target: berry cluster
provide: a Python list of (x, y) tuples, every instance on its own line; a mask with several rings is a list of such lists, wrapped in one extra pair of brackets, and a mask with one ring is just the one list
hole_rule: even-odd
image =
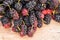
[[(46, 25), (50, 24), (51, 18), (57, 22), (60, 22), (60, 2), (56, 7), (55, 2), (54, 0), (0, 0), (0, 14), (2, 17), (1, 16), (1, 21), (2, 25), (6, 28), (8, 28), (12, 26), (12, 31), (17, 32), (22, 36), (28, 35), (29, 37), (33, 36), (33, 35), (35, 32), (38, 26), (38, 28), (41, 28), (44, 22)], [(12, 25), (13, 22), (13, 27)]]

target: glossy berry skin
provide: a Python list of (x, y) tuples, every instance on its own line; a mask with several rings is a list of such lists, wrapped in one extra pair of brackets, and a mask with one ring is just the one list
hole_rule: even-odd
[(49, 9), (47, 9), (47, 14), (52, 14), (53, 12), (53, 10)]
[(6, 17), (2, 17), (1, 19), (2, 25), (6, 28), (7, 28), (11, 27), (11, 23), (9, 19)]
[(45, 3), (43, 6), (42, 3), (37, 3), (34, 9), (36, 10), (40, 10), (38, 11), (43, 10), (47, 7), (46, 6)]
[(12, 17), (9, 10), (6, 10), (5, 12), (5, 16), (10, 19), (11, 17), (12, 19)]
[[(43, 26), (43, 23), (42, 22), (44, 22), (44, 24), (47, 24), (47, 25), (50, 24), (50, 21), (51, 21), (51, 15), (54, 21), (55, 20), (56, 22), (60, 22), (60, 2), (59, 5), (58, 4), (57, 2), (58, 0), (0, 0), (0, 14), (2, 17), (1, 17), (0, 21), (1, 21), (2, 24), (5, 28), (8, 28), (12, 26), (12, 30), (13, 32), (16, 32), (20, 34), (21, 37), (26, 36), (27, 35), (28, 37), (32, 37), (36, 31), (38, 26), (38, 28), (41, 28)], [(54, 11), (56, 11), (55, 13)], [(3, 15), (1, 15), (2, 13)], [(57, 6), (59, 6), (57, 7)], [(4, 14), (4, 13), (6, 13)], [(13, 24), (12, 24), (13, 23)]]
[(20, 3), (15, 3), (14, 8), (19, 12), (20, 12), (22, 8), (22, 4)]
[(51, 15), (47, 14), (43, 17), (45, 18), (43, 19), (45, 24), (50, 24), (51, 19)]
[(42, 27), (43, 23), (42, 24), (42, 19), (38, 19), (37, 22), (38, 22), (37, 27), (40, 28)]
[(60, 13), (55, 14), (52, 16), (54, 16), (54, 20), (58, 22), (60, 22)]
[(47, 14), (52, 14), (52, 11), (54, 10), (48, 9), (44, 9), (46, 10), (42, 10), (42, 14), (46, 15)]
[(38, 19), (42, 18), (41, 17), (41, 14), (43, 14), (39, 11), (37, 11), (36, 10), (35, 15), (37, 18)]
[(9, 5), (12, 5), (14, 1), (15, 0), (7, 0), (3, 1), (3, 3), (5, 7)]
[(13, 18), (14, 19), (19, 19), (19, 15), (17, 11), (14, 9), (11, 10), (11, 15)]
[(14, 26), (13, 25), (12, 31), (16, 32), (20, 32), (20, 30), (21, 32), (20, 27), (22, 23), (22, 17), (21, 17), (17, 20), (13, 20)]
[(37, 25), (37, 17), (36, 19), (34, 11), (31, 11), (29, 18), (31, 26), (35, 29), (32, 30), (36, 31)]
[(44, 14), (47, 14), (47, 10), (43, 10), (42, 13), (42, 14), (46, 15)]
[(4, 13), (5, 8), (2, 6), (0, 6), (0, 15), (3, 15)]
[(25, 7), (30, 11), (33, 9), (36, 4), (37, 3), (33, 0), (31, 1), (29, 1), (26, 5)]
[(30, 20), (31, 26), (28, 27), (27, 34), (29, 37), (33, 36), (33, 35), (37, 28), (37, 20), (35, 16), (34, 12), (33, 10), (30, 14)]
[(28, 14), (28, 10), (25, 8), (22, 9), (22, 14), (23, 16), (27, 16)]
[(45, 24), (50, 24), (51, 19), (51, 15), (53, 12), (54, 11), (50, 9), (46, 9), (42, 11), (42, 14), (44, 14), (44, 18), (43, 19)]
[(15, 19), (19, 19), (19, 15), (17, 11), (16, 10), (12, 8), (11, 10), (7, 10), (5, 16), (9, 18)]
[(40, 10), (41, 6), (42, 5), (38, 3), (35, 7), (35, 10)]
[(33, 12), (32, 10), (29, 17), (31, 25), (34, 25), (35, 23), (36, 22), (35, 28), (36, 26), (37, 28), (37, 18), (35, 16), (34, 10)]
[(27, 33), (27, 26), (24, 24), (23, 24), (20, 26), (21, 28), (20, 36), (22, 37), (26, 35)]
[(25, 5), (30, 1), (28, 0), (29, 1), (24, 0), (19, 1), (22, 3), (23, 7), (25, 7)]
[(20, 32), (21, 30), (20, 31), (20, 26), (16, 27), (17, 26), (13, 26), (12, 29), (13, 32)]
[(29, 27), (31, 25), (29, 20), (29, 16), (24, 16), (23, 19), (25, 23), (26, 26)]
[(40, 11), (36, 11), (35, 14), (35, 15), (37, 18), (38, 19), (44, 18), (44, 14), (41, 12)]
[(37, 26), (38, 28), (42, 27), (42, 18), (44, 18), (44, 16), (41, 12), (37, 11), (36, 10), (35, 16), (36, 14), (37, 22), (38, 22)]
[(39, 0), (40, 3), (46, 3), (47, 0)]
[(53, 0), (47, 0), (46, 3), (46, 8), (54, 9), (55, 5)]
[(27, 35), (30, 37), (32, 37), (35, 31), (33, 28), (34, 27), (28, 27)]
[[(35, 21), (33, 17), (32, 19), (30, 19), (31, 26), (28, 27), (27, 31), (27, 35), (30, 37), (32, 37), (35, 32), (37, 28), (37, 23), (38, 25), (36, 18)], [(33, 22), (33, 20), (34, 20), (34, 21)]]

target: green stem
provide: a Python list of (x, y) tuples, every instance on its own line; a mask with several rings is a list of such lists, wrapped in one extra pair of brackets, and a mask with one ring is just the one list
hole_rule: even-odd
[(20, 3), (20, 0), (18, 0), (18, 3)]
[(10, 6), (8, 4), (9, 9), (11, 10)]

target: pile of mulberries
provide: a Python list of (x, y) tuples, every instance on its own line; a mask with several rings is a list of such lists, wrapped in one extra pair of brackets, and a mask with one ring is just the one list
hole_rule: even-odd
[[(42, 0), (0, 0), (0, 16), (3, 16), (0, 18), (0, 20), (4, 28), (12, 28), (12, 31), (17, 32), (20, 34), (20, 36), (25, 36), (25, 35), (28, 35), (29, 37), (32, 37), (36, 30), (38, 26), (38, 28), (41, 28), (43, 26), (43, 23), (47, 25), (50, 24), (51, 20), (52, 19), (55, 20), (56, 22), (60, 22), (60, 3), (57, 6), (55, 5), (55, 1), (54, 0), (43, 0), (43, 1)], [(13, 23), (13, 24), (12, 23)], [(12, 25), (13, 25), (13, 26)]]

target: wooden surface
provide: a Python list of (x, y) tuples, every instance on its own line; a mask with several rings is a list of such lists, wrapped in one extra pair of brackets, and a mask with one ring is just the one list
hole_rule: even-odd
[(17, 33), (11, 31), (11, 28), (7, 29), (3, 28), (1, 22), (0, 23), (0, 40), (60, 40), (60, 24), (52, 20), (50, 24), (48, 25), (43, 24), (43, 27), (39, 29), (38, 27), (37, 30), (34, 35), (33, 37), (23, 36), (25, 37), (19, 37), (21, 36)]

